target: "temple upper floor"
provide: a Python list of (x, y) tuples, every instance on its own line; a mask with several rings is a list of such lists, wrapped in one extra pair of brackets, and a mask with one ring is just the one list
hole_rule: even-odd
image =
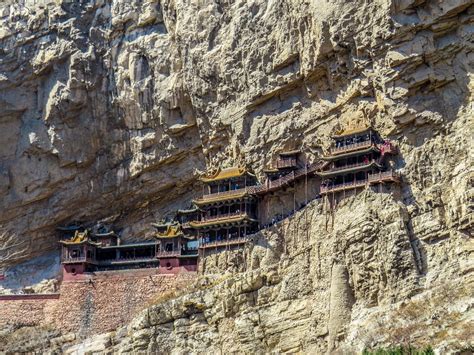
[(219, 169), (215, 172), (211, 174), (207, 174), (200, 177), (200, 180), (208, 186), (208, 193), (213, 193), (222, 192), (239, 189), (248, 186), (252, 186), (256, 184), (257, 180), (255, 175), (245, 168), (239, 167), (230, 167), (223, 169)]

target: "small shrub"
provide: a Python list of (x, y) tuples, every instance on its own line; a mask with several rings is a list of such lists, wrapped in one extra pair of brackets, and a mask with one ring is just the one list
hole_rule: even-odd
[(369, 350), (365, 349), (362, 353), (364, 355), (434, 355), (434, 352), (431, 346), (421, 349), (412, 348), (411, 346), (395, 346), (397, 347), (381, 348), (373, 350)]

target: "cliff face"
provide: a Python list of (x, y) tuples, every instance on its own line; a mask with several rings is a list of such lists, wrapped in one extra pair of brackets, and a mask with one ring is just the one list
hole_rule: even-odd
[[(223, 165), (245, 164), (259, 173), (278, 148), (301, 148), (312, 162), (330, 145), (330, 135), (344, 124), (356, 121), (368, 122), (385, 138), (395, 140), (401, 151), (393, 166), (404, 176), (399, 190), (380, 194), (369, 192), (350, 198), (331, 213), (323, 201), (315, 202), (276, 229), (263, 232), (253, 247), (234, 257), (235, 269), (227, 266), (233, 255), (209, 256), (209, 264), (247, 272), (231, 276), (214, 286), (152, 309), (128, 328), (129, 336), (119, 345), (126, 349), (207, 350), (286, 351), (324, 351), (407, 341), (407, 335), (424, 344), (430, 341), (412, 330), (427, 325), (441, 347), (449, 337), (463, 346), (464, 327), (472, 321), (472, 294), (467, 291), (472, 281), (473, 181), (473, 7), (468, 0), (434, 1), (246, 1), (193, 2), (177, 1), (101, 1), (3, 5), (0, 11), (0, 220), (4, 242), (3, 265), (13, 264), (56, 248), (55, 226), (75, 220), (90, 222), (102, 219), (122, 228), (125, 239), (149, 237), (149, 223), (183, 205), (196, 193), (194, 183), (197, 172)], [(439, 301), (437, 294), (449, 294), (448, 281), (459, 287), (459, 293)]]

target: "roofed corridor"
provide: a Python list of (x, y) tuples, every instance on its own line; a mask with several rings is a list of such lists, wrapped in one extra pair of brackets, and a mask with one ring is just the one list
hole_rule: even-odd
[(250, 214), (239, 212), (229, 214), (207, 217), (199, 221), (190, 222), (191, 227), (200, 227), (209, 226), (221, 223), (223, 224), (235, 222), (247, 219), (252, 220), (254, 219), (248, 215)]
[(357, 170), (359, 168), (364, 168), (369, 167), (374, 164), (379, 164), (379, 160), (377, 159), (373, 159), (371, 160), (367, 160), (367, 161), (350, 164), (345, 165), (331, 168), (330, 171), (326, 172), (319, 172), (318, 174), (323, 176), (324, 175), (332, 174), (336, 172), (340, 172)]
[(265, 184), (259, 185), (254, 187), (253, 193), (258, 194), (264, 194), (278, 189), (289, 184), (298, 179), (303, 177), (314, 173), (324, 165), (327, 163), (325, 162), (316, 162), (318, 163), (309, 164), (304, 167), (300, 168), (285, 175), (284, 176), (272, 181), (269, 181)]

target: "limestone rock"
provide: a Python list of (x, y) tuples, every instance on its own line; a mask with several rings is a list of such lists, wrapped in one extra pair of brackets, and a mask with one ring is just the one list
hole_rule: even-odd
[[(298, 352), (355, 351), (409, 341), (423, 346), (429, 344), (444, 353), (473, 347), (467, 332), (472, 326), (472, 253), (474, 177), (473, 166), (473, 6), (470, 0), (288, 1), (245, 0), (212, 2), (173, 0), (71, 2), (71, 1), (4, 1), (0, 6), (0, 233), (10, 236), (0, 250), (0, 267), (9, 275), (18, 275), (18, 270), (30, 270), (30, 259), (57, 265), (57, 226), (75, 221), (90, 223), (105, 219), (121, 230), (125, 241), (151, 238), (150, 222), (171, 215), (197, 194), (196, 175), (209, 168), (242, 164), (252, 168), (259, 175), (280, 149), (302, 149), (310, 162), (317, 161), (330, 144), (330, 136), (348, 122), (363, 121), (371, 124), (383, 137), (396, 141), (401, 153), (390, 164), (404, 176), (399, 190), (371, 191), (349, 198), (332, 211), (319, 199), (285, 221), (258, 234), (253, 242), (240, 251), (211, 255), (203, 262), (208, 274), (217, 273), (213, 281), (177, 299), (153, 306), (129, 325), (120, 339), (111, 334), (91, 339), (66, 350), (74, 340), (64, 340), (64, 352), (136, 352)], [(2, 285), (2, 294), (24, 287), (43, 289), (39, 275), (15, 279)], [(9, 349), (14, 352), (41, 350), (39, 342)], [(38, 330), (37, 339), (60, 337), (53, 331)], [(459, 285), (460, 293), (452, 296), (445, 285)], [(55, 352), (63, 344), (61, 339), (48, 345)], [(55, 279), (54, 270), (47, 269), (43, 278)], [(448, 296), (445, 302), (435, 294), (439, 291)], [(15, 333), (22, 345), (26, 338)]]

